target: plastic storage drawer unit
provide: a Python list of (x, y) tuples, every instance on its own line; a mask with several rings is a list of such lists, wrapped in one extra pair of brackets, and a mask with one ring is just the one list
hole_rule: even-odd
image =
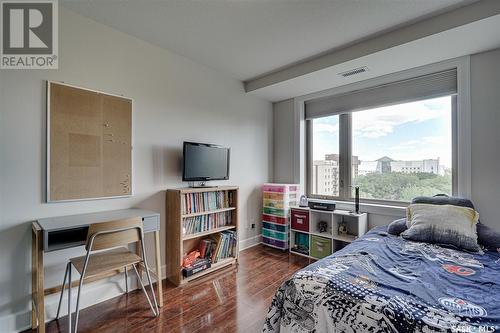
[(283, 184), (267, 183), (262, 186), (263, 196), (262, 235), (263, 239), (262, 243), (285, 250), (289, 248), (289, 216), (290, 206), (297, 204), (297, 199), (299, 192), (299, 186), (295, 184)]
[(326, 257), (332, 253), (332, 243), (331, 239), (313, 235), (311, 237), (311, 243), (310, 254), (312, 257), (320, 259)]

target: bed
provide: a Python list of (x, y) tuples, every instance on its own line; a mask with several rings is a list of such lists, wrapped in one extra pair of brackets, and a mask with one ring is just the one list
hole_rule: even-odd
[(482, 254), (473, 254), (427, 243), (410, 241), (388, 234), (385, 227), (376, 227), (362, 237), (334, 254), (299, 271), (281, 285), (274, 297), (266, 318), (263, 332), (415, 332), (489, 332), (500, 331), (500, 252), (486, 251)]

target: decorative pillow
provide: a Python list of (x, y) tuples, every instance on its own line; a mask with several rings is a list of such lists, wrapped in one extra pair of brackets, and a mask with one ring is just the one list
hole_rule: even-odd
[(451, 245), (461, 249), (472, 251), (480, 251), (476, 227), (478, 220), (478, 214), (473, 208), (450, 205), (414, 204), (410, 204), (407, 208), (407, 230), (400, 235), (404, 238), (410, 240), (447, 245)]
[(406, 222), (407, 224), (406, 218), (402, 218), (392, 222), (388, 225), (387, 232), (390, 234), (398, 236), (407, 229), (407, 227)]
[(500, 249), (500, 232), (496, 231), (489, 227), (483, 224), (479, 223), (477, 226), (478, 242), (486, 248), (489, 249), (493, 250)]

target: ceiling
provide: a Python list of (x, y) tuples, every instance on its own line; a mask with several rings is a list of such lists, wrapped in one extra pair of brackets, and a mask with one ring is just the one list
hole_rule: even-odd
[(242, 81), (257, 77), (322, 53), (342, 47), (432, 15), (444, 12), (475, 1), (471, 0), (203, 0), (167, 0), (163, 1), (131, 0), (59, 0), (63, 6), (94, 20), (223, 72)]

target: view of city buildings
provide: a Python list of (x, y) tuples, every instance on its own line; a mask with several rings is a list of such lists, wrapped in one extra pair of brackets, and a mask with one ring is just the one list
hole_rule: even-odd
[[(396, 160), (386, 156), (380, 158), (374, 161), (367, 161), (361, 160), (356, 156), (352, 156), (351, 160), (352, 164), (352, 175), (353, 179), (370, 174), (405, 173), (405, 174), (418, 173), (427, 173), (437, 175), (444, 175), (446, 169), (439, 164), (439, 158), (435, 159), (412, 160), (408, 161)], [(324, 160), (317, 160), (313, 161), (312, 170), (312, 193), (322, 195), (339, 196), (339, 154), (326, 154)]]

